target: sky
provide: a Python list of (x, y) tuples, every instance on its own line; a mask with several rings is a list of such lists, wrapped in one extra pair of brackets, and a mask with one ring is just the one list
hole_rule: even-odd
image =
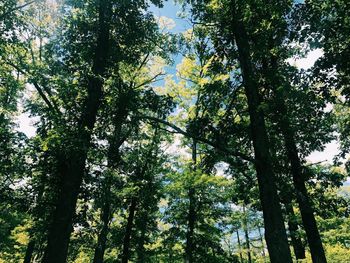
[[(169, 27), (171, 32), (176, 33), (184, 32), (191, 27), (190, 23), (186, 20), (178, 17), (179, 12), (181, 11), (180, 7), (175, 5), (173, 1), (166, 1), (163, 8), (159, 8), (152, 5), (150, 11), (154, 13), (158, 22), (163, 24)], [(338, 143), (334, 141), (325, 145), (325, 150), (321, 152), (313, 152), (306, 158), (308, 162), (313, 163), (321, 162), (325, 161), (331, 164), (333, 158), (338, 152)], [(304, 58), (300, 58), (296, 59), (292, 58), (287, 60), (289, 63), (299, 68), (306, 69), (310, 68), (321, 55), (323, 54), (321, 49), (317, 49), (312, 51)], [(36, 119), (30, 118), (28, 114), (23, 112), (19, 116), (17, 121), (18, 125), (18, 130), (23, 132), (29, 137), (35, 136), (35, 126), (34, 128), (33, 123)], [(167, 68), (167, 73), (174, 74), (176, 71), (176, 64), (181, 61), (181, 56), (177, 56), (173, 58), (175, 62), (173, 66)], [(179, 144), (177, 144), (172, 147), (176, 152), (179, 148)]]

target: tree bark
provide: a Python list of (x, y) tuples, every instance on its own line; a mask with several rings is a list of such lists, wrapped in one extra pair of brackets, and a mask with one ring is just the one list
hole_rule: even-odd
[(292, 260), (285, 228), (275, 180), (269, 149), (269, 144), (268, 137), (265, 125), (264, 114), (262, 110), (259, 96), (258, 83), (256, 79), (251, 58), (250, 47), (246, 32), (243, 23), (237, 19), (237, 12), (234, 12), (235, 19), (233, 19), (232, 32), (237, 45), (239, 60), (241, 67), (244, 87), (248, 102), (250, 121), (251, 134), (252, 138), (255, 156), (255, 165), (260, 193), (260, 198), (263, 212), (265, 228), (265, 237), (270, 258), (271, 263), (278, 263), (282, 262), (291, 263)]
[(122, 258), (121, 262), (123, 263), (127, 263), (129, 259), (130, 255), (130, 244), (132, 232), (134, 218), (137, 204), (136, 197), (132, 198), (129, 208), (129, 213), (124, 237), (123, 244)]
[(289, 203), (285, 205), (286, 211), (288, 215), (288, 226), (291, 238), (291, 241), (296, 259), (299, 260), (305, 259), (305, 249), (301, 240), (297, 232), (299, 228), (297, 223), (295, 220), (296, 218), (293, 209), (292, 205)]
[(105, 75), (108, 61), (110, 17), (109, 13), (111, 9), (109, 0), (99, 0), (99, 28), (92, 69), (93, 74), (88, 78), (87, 93), (87, 97), (84, 104), (84, 108), (80, 119), (78, 123), (78, 128), (70, 143), (75, 145), (70, 147), (69, 152), (64, 150), (60, 153), (62, 158), (59, 171), (60, 181), (57, 199), (49, 229), (48, 236), (48, 243), (44, 254), (43, 263), (65, 263), (66, 261), (70, 236), (72, 229), (72, 221), (75, 211), (76, 204), (85, 169), (85, 164), (90, 143), (92, 130), (96, 122), (96, 118), (103, 92), (102, 91), (103, 81), (101, 76)]

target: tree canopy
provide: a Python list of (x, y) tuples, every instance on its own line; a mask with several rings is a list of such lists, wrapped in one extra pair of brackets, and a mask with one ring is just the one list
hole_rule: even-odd
[[(0, 4), (0, 262), (46, 263), (159, 262), (169, 263), (266, 262), (276, 263), (299, 262), (349, 262), (350, 246), (350, 188), (349, 184), (350, 118), (350, 12), (348, 0), (316, 0), (295, 1), (259, 0), (193, 0), (189, 1), (143, 0), (116, 1), (112, 0), (3, 0)], [(315, 153), (326, 156), (328, 160), (314, 160)], [(338, 147), (338, 153), (327, 152), (330, 146)], [(158, 15), (162, 10), (178, 19)], [(300, 67), (300, 61), (310, 62), (308, 67)], [(311, 54), (319, 53), (314, 63)]]

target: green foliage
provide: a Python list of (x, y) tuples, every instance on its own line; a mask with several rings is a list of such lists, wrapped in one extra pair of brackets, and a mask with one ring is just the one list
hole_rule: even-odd
[[(54, 212), (64, 186), (75, 184), (74, 176), (81, 172), (81, 181), (75, 209), (73, 214), (67, 262), (92, 262), (99, 247), (105, 246), (103, 262), (116, 262), (125, 256), (132, 262), (181, 262), (192, 253), (193, 262), (249, 262), (249, 254), (253, 262), (267, 262), (261, 201), (254, 163), (252, 132), (247, 96), (244, 90), (246, 84), (234, 33), (236, 19), (245, 27), (254, 80), (258, 87), (258, 112), (263, 112), (271, 156), (271, 166), (276, 174), (276, 183), (286, 220), (292, 218), (299, 226), (298, 237), (306, 241), (294, 188), (281, 119), (289, 121), (288, 132), (293, 136), (326, 254), (329, 262), (348, 262), (350, 250), (349, 189), (343, 185), (348, 176), (348, 165), (343, 163), (350, 150), (349, 113), (350, 67), (349, 63), (350, 27), (349, 3), (345, 0), (270, 1), (260, 0), (214, 0), (176, 1), (183, 4), (182, 17), (194, 23), (192, 27), (177, 34), (172, 33), (173, 21), (164, 17), (157, 18), (150, 10), (164, 6), (162, 0), (98, 1), (26, 1), (3, 0), (0, 4), (0, 262), (21, 262), (33, 242), (32, 259), (42, 261), (52, 223), (60, 217)], [(320, 151), (335, 138), (340, 143), (341, 152), (332, 164), (307, 164), (305, 160), (313, 151)], [(305, 56), (313, 48), (320, 48), (324, 53), (311, 70), (301, 70), (287, 63), (291, 57)], [(37, 133), (29, 139), (19, 130), (18, 121), (30, 114)], [(78, 162), (82, 171), (66, 172)], [(105, 29), (109, 38), (100, 44)], [(288, 204), (296, 215), (288, 215)], [(308, 251), (306, 262), (312, 262)], [(107, 4), (101, 12), (99, 4)], [(100, 85), (100, 93), (94, 90)]]

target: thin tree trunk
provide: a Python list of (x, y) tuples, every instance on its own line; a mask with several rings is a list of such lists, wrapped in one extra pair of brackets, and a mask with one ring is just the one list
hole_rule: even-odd
[[(112, 214), (111, 193), (112, 181), (111, 175), (107, 173), (104, 182), (104, 186), (102, 189), (104, 197), (101, 216), (102, 226), (101, 230), (98, 237), (98, 240), (94, 255), (93, 263), (103, 263), (103, 260), (106, 247), (107, 238), (109, 231), (109, 226)], [(108, 164), (107, 164), (109, 171), (117, 168), (121, 160), (120, 155), (119, 149), (121, 145), (122, 145), (126, 138), (122, 138), (121, 133), (122, 124), (128, 113), (126, 105), (125, 106), (126, 101), (119, 101), (119, 110), (116, 114), (113, 122), (115, 126), (114, 127), (113, 133), (109, 140), (108, 159)]]
[(35, 246), (35, 241), (31, 239), (28, 244), (26, 250), (25, 257), (23, 263), (30, 263), (32, 258)]
[(101, 218), (102, 224), (103, 222), (102, 228), (99, 234), (97, 244), (94, 255), (93, 263), (103, 263), (103, 260), (106, 247), (107, 237), (109, 230), (109, 225), (111, 218), (111, 204), (110, 195), (111, 187), (107, 181), (107, 189), (102, 189), (107, 191), (106, 196), (102, 210)]
[(147, 215), (145, 214), (143, 218), (144, 218), (144, 222), (141, 226), (141, 233), (140, 237), (138, 241), (137, 258), (137, 263), (144, 263), (145, 261), (145, 247), (144, 249), (145, 240), (147, 225)]
[(59, 171), (60, 181), (57, 199), (49, 229), (48, 236), (48, 243), (44, 254), (43, 263), (65, 263), (66, 261), (70, 236), (72, 229), (72, 222), (85, 168), (85, 164), (90, 143), (92, 130), (95, 124), (97, 114), (102, 96), (102, 91), (103, 81), (101, 76), (105, 75), (107, 65), (109, 44), (109, 31), (110, 25), (109, 21), (110, 15), (109, 13), (111, 9), (109, 0), (101, 0), (99, 3), (99, 29), (94, 57), (92, 68), (93, 75), (88, 78), (87, 96), (84, 107), (78, 126), (78, 130), (72, 139), (72, 144), (76, 144), (70, 147), (69, 152), (62, 150), (61, 155), (62, 160)]
[(258, 225), (258, 229), (259, 237), (262, 247), (262, 254), (264, 258), (264, 263), (265, 261), (265, 256), (266, 258), (265, 249), (264, 240), (262, 235), (260, 227)]
[(193, 246), (194, 246), (193, 242), (194, 230), (196, 213), (195, 208), (195, 192), (193, 188), (189, 188), (189, 203), (188, 222), (186, 238), (186, 250), (185, 248), (186, 256), (186, 263), (192, 263), (193, 261)]
[(243, 263), (243, 259), (242, 255), (241, 246), (240, 238), (238, 229), (237, 228), (236, 232), (238, 243), (239, 252), (240, 258), (240, 262)]
[(248, 258), (248, 262), (251, 263), (252, 261), (250, 247), (250, 241), (249, 236), (248, 223), (247, 214), (244, 204), (243, 206), (243, 211), (244, 215), (243, 222), (243, 227), (245, 235), (246, 242), (246, 246)]
[(285, 204), (287, 215), (288, 213), (288, 226), (291, 238), (291, 241), (295, 255), (297, 260), (305, 259), (305, 249), (301, 240), (297, 233), (298, 229), (299, 228), (297, 223), (295, 220), (295, 216), (292, 205), (290, 203), (286, 204)]
[(121, 262), (123, 263), (127, 263), (129, 259), (130, 255), (130, 244), (132, 231), (134, 218), (137, 204), (135, 196), (134, 198), (132, 198), (129, 208), (129, 213), (124, 237), (123, 244), (122, 258)]
[[(194, 245), (193, 241), (195, 224), (196, 216), (196, 206), (195, 193), (195, 189), (191, 186), (188, 193), (189, 199), (189, 204), (188, 221), (186, 237), (185, 258), (185, 262), (188, 263), (192, 263), (193, 261), (193, 255)], [(193, 140), (192, 149), (192, 156), (193, 170), (195, 171), (196, 167), (197, 153), (196, 146), (197, 148), (196, 142), (197, 141)]]
[(249, 48), (250, 47), (245, 29), (243, 23), (237, 19), (237, 11), (232, 14), (235, 16), (232, 28), (238, 51), (239, 59), (241, 66), (243, 81), (248, 102), (250, 121), (251, 134), (252, 138), (255, 156), (255, 165), (260, 193), (260, 199), (263, 212), (265, 228), (265, 237), (270, 257), (271, 263), (280, 263), (282, 259), (286, 263), (291, 263), (292, 260), (285, 228), (275, 180), (275, 175), (273, 171), (269, 147), (268, 137), (265, 125), (264, 114), (261, 107), (260, 98), (258, 88), (258, 83), (255, 76)]

